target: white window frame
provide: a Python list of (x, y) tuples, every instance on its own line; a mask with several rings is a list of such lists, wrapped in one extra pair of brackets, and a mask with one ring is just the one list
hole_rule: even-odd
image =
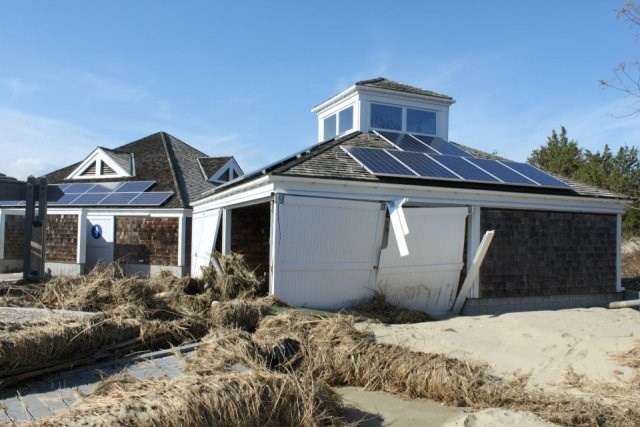
[[(356, 109), (354, 104), (350, 104), (322, 118), (322, 130), (323, 136), (322, 140), (331, 139), (326, 136), (324, 129), (324, 124), (326, 120), (334, 116), (336, 120), (335, 135), (330, 138), (336, 138), (340, 136), (348, 133), (354, 130), (356, 126)], [(350, 128), (342, 132), (339, 132), (340, 126), (340, 113), (350, 108), (352, 108), (352, 124)]]
[[(369, 115), (368, 119), (369, 123), (369, 128), (375, 130), (391, 132), (396, 132), (409, 133), (407, 129), (407, 120), (408, 114), (407, 110), (409, 109), (421, 111), (431, 112), (435, 114), (435, 130), (434, 134), (428, 133), (411, 132), (412, 134), (430, 136), (437, 136), (438, 132), (438, 119), (439, 111), (425, 108), (420, 108), (389, 103), (384, 102), (370, 101), (368, 104), (368, 109)], [(372, 119), (372, 105), (377, 105), (393, 107), (401, 109), (402, 117), (401, 130), (387, 129), (373, 126)]]

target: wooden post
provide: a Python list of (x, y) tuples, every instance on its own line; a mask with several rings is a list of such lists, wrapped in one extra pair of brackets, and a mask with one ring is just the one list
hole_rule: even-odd
[(42, 177), (38, 179), (39, 193), (38, 220), (40, 236), (39, 273), (39, 279), (43, 279), (45, 276), (46, 240), (47, 212), (48, 186), (46, 177)]
[(31, 175), (27, 181), (25, 198), (26, 202), (24, 224), (24, 234), (23, 257), (23, 279), (26, 280), (30, 279), (31, 275), (31, 249), (32, 233), (34, 218), (35, 199), (34, 194), (35, 178)]

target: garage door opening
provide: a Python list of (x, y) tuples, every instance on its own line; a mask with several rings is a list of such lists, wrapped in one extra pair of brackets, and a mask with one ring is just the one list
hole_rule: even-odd
[(230, 247), (231, 251), (243, 254), (247, 264), (255, 273), (257, 278), (268, 285), (269, 271), (270, 249), (269, 241), (270, 235), (270, 227), (271, 203), (263, 203), (256, 205), (232, 209), (231, 214), (231, 232)]

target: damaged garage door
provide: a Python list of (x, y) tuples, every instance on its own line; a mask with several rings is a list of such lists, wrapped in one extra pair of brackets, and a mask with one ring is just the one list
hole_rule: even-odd
[[(463, 263), (463, 256), (467, 208), (402, 208), (400, 203), (390, 203), (389, 208), (391, 216), (391, 224), (387, 246), (381, 252), (379, 269), (376, 282), (376, 288), (385, 295), (391, 303), (403, 307), (436, 314), (446, 312), (454, 302)], [(394, 221), (394, 215), (398, 216), (398, 208), (400, 212), (399, 219)]]
[(379, 203), (281, 195), (278, 199), (275, 229), (276, 244), (274, 258), (275, 267), (272, 290), (276, 297), (292, 305), (329, 309), (340, 308), (366, 300), (372, 296), (375, 280), (375, 270), (381, 245), (385, 216), (384, 205)]

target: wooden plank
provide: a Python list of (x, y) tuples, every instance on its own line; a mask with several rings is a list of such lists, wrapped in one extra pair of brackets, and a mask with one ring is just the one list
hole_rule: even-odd
[(451, 310), (455, 314), (459, 314), (461, 311), (468, 294), (478, 273), (488, 249), (496, 231), (491, 230), (486, 232), (474, 257), (473, 262), (463, 284), (460, 292)]

